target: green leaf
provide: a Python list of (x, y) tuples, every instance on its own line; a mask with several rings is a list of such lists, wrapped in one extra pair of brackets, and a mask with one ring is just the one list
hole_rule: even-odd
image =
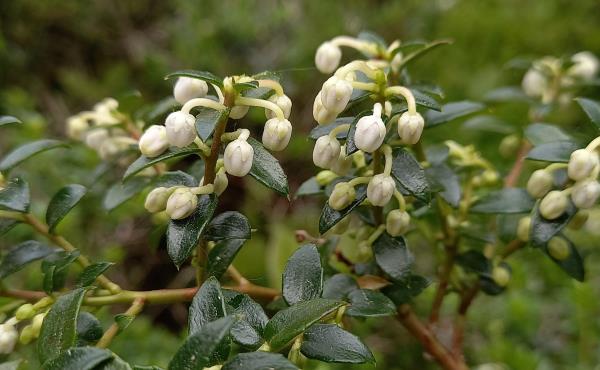
[(359, 33), (357, 37), (359, 40), (363, 40), (368, 42), (377, 44), (380, 48), (386, 49), (387, 45), (384, 39), (379, 35), (371, 31), (363, 31)]
[(310, 301), (305, 301), (278, 312), (274, 315), (265, 327), (264, 336), (268, 342), (272, 351), (279, 351), (288, 345), (297, 336), (303, 332), (313, 324), (327, 316), (334, 314), (344, 303), (339, 301), (318, 298)]
[(88, 344), (92, 344), (96, 342), (101, 338), (103, 334), (103, 330), (100, 322), (92, 313), (81, 311), (77, 317), (76, 328), (77, 338), (79, 342), (83, 343), (83, 345)]
[(27, 143), (15, 149), (5, 156), (3, 160), (0, 163), (0, 171), (5, 171), (9, 170), (20, 163), (33, 156), (42, 152), (61, 147), (67, 147), (67, 145), (61, 141), (48, 139), (45, 139)]
[(315, 245), (308, 244), (298, 248), (288, 260), (283, 273), (282, 283), (283, 287), (283, 297), (289, 305), (293, 305), (299, 302), (306, 301), (320, 297), (323, 283), (323, 270), (320, 259), (320, 255)]
[(190, 306), (188, 320), (190, 336), (191, 335), (198, 333), (203, 326), (225, 316), (226, 312), (224, 297), (218, 281), (215, 277), (211, 277), (204, 282), (195, 295)]
[(430, 282), (428, 279), (417, 275), (411, 275), (400, 281), (396, 281), (393, 285), (384, 288), (382, 292), (392, 300), (397, 305), (408, 303), (415, 297), (419, 295), (424, 290), (429, 286)]
[(518, 86), (503, 86), (505, 87), (500, 87), (488, 92), (484, 95), (483, 100), (490, 103), (520, 102), (532, 102), (532, 99), (524, 93), (522, 89)]
[(239, 353), (226, 363), (223, 366), (221, 370), (265, 370), (269, 369), (276, 370), (298, 370), (298, 368), (281, 354), (257, 351), (259, 352)]
[(12, 229), (15, 226), (21, 222), (19, 221), (14, 219), (8, 218), (0, 218), (0, 236), (1, 236)]
[(274, 92), (273, 90), (267, 87), (259, 87), (257, 88), (249, 89), (242, 91), (241, 95), (245, 97), (253, 98), (257, 99), (266, 100), (275, 93)]
[(12, 124), (16, 124), (14, 123), (20, 124), (23, 122), (18, 119), (18, 118), (11, 116), (6, 115), (2, 115), (1, 117), (0, 115), (0, 127), (5, 125)]
[(233, 326), (231, 330), (231, 336), (235, 342), (247, 348), (256, 349), (263, 343), (262, 335), (266, 325), (269, 320), (262, 307), (247, 295), (228, 290), (223, 290), (227, 306), (227, 314), (241, 317)]
[(258, 81), (250, 81), (246, 82), (238, 82), (233, 85), (234, 89), (238, 92), (242, 92), (247, 90), (252, 89), (258, 88)]
[(181, 186), (194, 187), (198, 185), (198, 180), (193, 176), (189, 174), (182, 171), (169, 171), (171, 172), (166, 172), (159, 176), (154, 178), (151, 183), (152, 187), (166, 187)]
[(216, 85), (223, 88), (223, 83), (221, 78), (215, 75), (210, 72), (205, 71), (189, 70), (181, 70), (168, 74), (164, 79), (168, 79), (176, 77), (189, 77), (198, 79), (206, 81), (208, 83)]
[(51, 199), (46, 212), (46, 222), (49, 226), (49, 230), (52, 234), (57, 225), (82, 198), (86, 194), (87, 190), (85, 186), (77, 184), (70, 184), (60, 189)]
[(574, 98), (579, 104), (584, 111), (588, 116), (590, 118), (591, 122), (595, 124), (596, 128), (600, 128), (600, 102), (582, 97)]
[(334, 324), (315, 324), (306, 330), (303, 336), (303, 341), (301, 347), (301, 353), (306, 357), (326, 362), (347, 363), (357, 364), (362, 363), (375, 363), (374, 356), (363, 342), (356, 336), (346, 331)]
[(566, 211), (559, 217), (553, 220), (548, 220), (542, 217), (539, 211), (539, 205), (537, 205), (532, 213), (531, 218), (530, 238), (533, 245), (537, 247), (543, 247), (551, 238), (559, 233), (570, 221), (577, 211), (577, 209), (571, 201), (569, 201)]
[(567, 141), (572, 140), (572, 137), (559, 128), (554, 125), (542, 123), (534, 123), (527, 126), (525, 130), (524, 134), (528, 141), (535, 146), (543, 144), (548, 143), (559, 141)]
[(106, 193), (103, 200), (103, 206), (106, 211), (111, 211), (123, 204), (144, 190), (151, 182), (151, 178), (138, 176), (140, 177), (135, 177), (123, 183), (117, 183), (111, 186)]
[(104, 364), (99, 368), (93, 369), (96, 370), (132, 370), (131, 366), (124, 361), (120, 358), (114, 355), (113, 359)]
[(188, 338), (183, 345), (177, 352), (169, 364), (168, 370), (200, 370), (206, 367), (210, 366), (212, 358), (222, 343), (226, 340), (231, 329), (234, 323), (234, 317), (228, 316), (204, 325), (198, 332)]
[(359, 205), (363, 202), (367, 195), (366, 192), (366, 185), (359, 185), (355, 187), (356, 193), (356, 199), (347, 207), (341, 211), (337, 211), (331, 208), (327, 202), (325, 204), (321, 213), (319, 221), (319, 232), (323, 234), (333, 227), (336, 224), (340, 221)]
[[(326, 125), (318, 125), (309, 132), (309, 138), (316, 140), (320, 137), (328, 134), (335, 128), (341, 125), (346, 124), (352, 124), (356, 117), (339, 117), (334, 120), (336, 121)], [(336, 137), (339, 140), (345, 140), (348, 134), (348, 131), (343, 131), (338, 133)]]
[(207, 270), (208, 276), (213, 276), (219, 279), (226, 271), (247, 239), (227, 239), (218, 242), (208, 253), (208, 263)]
[(458, 207), (461, 197), (460, 181), (458, 176), (451, 168), (444, 164), (437, 165), (434, 165), (426, 169), (425, 173), (432, 183), (440, 186), (443, 189), (438, 193), (444, 200), (454, 208)]
[(254, 151), (253, 163), (250, 172), (251, 176), (264, 185), (274, 190), (280, 194), (287, 196), (289, 193), (288, 181), (286, 176), (278, 161), (257, 141), (254, 138), (250, 137), (247, 142), (253, 147)]
[(117, 325), (118, 329), (117, 334), (121, 333), (122, 332), (128, 328), (130, 324), (134, 321), (135, 317), (134, 315), (118, 314), (114, 316), (114, 320)]
[(79, 257), (80, 253), (77, 249), (72, 251), (61, 251), (48, 255), (42, 262), (41, 269), (44, 274), (43, 286), (46, 293), (50, 294), (50, 293), (63, 287), (65, 282), (69, 266)]
[[(409, 89), (412, 93), (415, 99), (416, 104), (419, 106), (438, 111), (441, 111), (442, 107), (436, 99), (429, 95), (417, 89), (411, 87)], [(393, 104), (392, 115), (399, 114), (408, 111), (408, 106), (406, 101), (402, 99), (398, 98), (399, 102)]]
[(505, 121), (495, 116), (489, 115), (478, 115), (464, 121), (462, 125), (463, 129), (475, 130), (483, 132), (496, 133), (505, 135), (510, 134), (515, 132), (515, 128)]
[(347, 135), (346, 146), (346, 157), (358, 151), (354, 140), (356, 128), (357, 123), (362, 117), (373, 114), (373, 110), (367, 110), (360, 113), (356, 116), (354, 118), (350, 125)]
[(152, 106), (144, 110), (142, 114), (143, 121), (148, 123), (157, 122), (169, 113), (173, 112), (180, 104), (175, 100), (173, 96), (169, 96), (162, 99)]
[(29, 186), (27, 182), (18, 177), (9, 181), (5, 188), (0, 191), (0, 210), (12, 211), (25, 213), (29, 210), (30, 198)]
[(382, 293), (374, 290), (364, 289), (359, 289), (351, 292), (348, 296), (350, 301), (350, 305), (345, 312), (345, 315), (359, 317), (377, 317), (388, 316), (396, 314), (396, 307), (390, 299)]
[(326, 298), (340, 300), (345, 300), (348, 295), (353, 291), (359, 289), (359, 287), (355, 279), (351, 276), (347, 274), (339, 273), (334, 275), (325, 281), (322, 294), (322, 298)]
[(217, 110), (204, 107), (199, 107), (199, 112), (196, 116), (196, 121), (195, 126), (199, 137), (204, 141), (208, 140), (212, 135), (218, 123), (221, 119), (225, 111), (217, 111)]
[(578, 281), (584, 282), (585, 276), (585, 272), (583, 260), (579, 253), (575, 247), (572, 241), (567, 238), (563, 236), (563, 239), (568, 243), (570, 251), (568, 258), (562, 260), (558, 260), (552, 257), (549, 253), (547, 248), (547, 244), (544, 245), (543, 250), (553, 262), (557, 264), (561, 269), (571, 277)]
[[(43, 370), (93, 370), (97, 366), (111, 359), (113, 355), (110, 351), (103, 349), (92, 347), (78, 347), (69, 349), (53, 360), (43, 365)], [(46, 318), (44, 322), (48, 319)]]
[(572, 152), (580, 148), (579, 144), (572, 141), (558, 141), (537, 145), (529, 151), (526, 158), (532, 160), (551, 162), (556, 162), (567, 163)]
[(536, 201), (527, 193), (526, 189), (520, 188), (506, 188), (501, 190), (495, 191), (490, 193), (475, 203), (476, 204), (470, 208), (471, 212), (476, 213), (496, 214), (519, 213), (526, 213), (530, 212)]
[(453, 43), (449, 40), (437, 40), (421, 45), (423, 46), (418, 49), (404, 55), (403, 56), (397, 70), (401, 70), (414, 61), (440, 46), (449, 44)]
[(168, 226), (167, 233), (167, 247), (168, 253), (171, 259), (178, 268), (186, 261), (196, 246), (204, 230), (208, 224), (217, 206), (217, 197), (213, 194), (208, 195), (203, 195), (199, 197), (196, 211), (188, 217), (180, 220), (171, 220)]
[(19, 370), (20, 366), (23, 362), (23, 360), (21, 359), (17, 359), (17, 360), (2, 362), (4, 363), (0, 363), (0, 370)]
[(55, 250), (34, 240), (30, 240), (19, 244), (9, 250), (9, 252), (4, 256), (0, 265), (0, 279), (3, 279), (11, 274), (20, 270), (30, 263), (43, 258), (54, 252)]
[(461, 101), (457, 102), (454, 102), (443, 105), (441, 112), (433, 111), (434, 110), (428, 111), (425, 115), (425, 127), (428, 128), (432, 127), (461, 118), (463, 118), (478, 112), (483, 111), (486, 107), (481, 103), (469, 101)]
[(479, 274), (483, 273), (487, 273), (491, 271), (492, 265), (490, 261), (486, 258), (482, 252), (474, 250), (469, 250), (465, 252), (460, 254), (456, 257), (456, 261), (461, 267), (465, 268), (465, 270)]
[(157, 366), (145, 366), (135, 365), (133, 369), (134, 370), (163, 370), (163, 369)]
[(88, 266), (84, 268), (78, 279), (77, 286), (82, 287), (89, 286), (93, 284), (97, 277), (104, 273), (108, 268), (115, 264), (114, 263), (108, 262), (98, 262), (100, 263), (95, 263)]
[(234, 211), (228, 211), (215, 216), (206, 229), (204, 236), (205, 239), (215, 241), (230, 239), (251, 239), (251, 228), (248, 219), (241, 213)]
[(421, 200), (425, 201), (429, 201), (429, 185), (423, 169), (413, 155), (403, 148), (395, 148), (393, 151), (393, 157), (392, 170), (391, 174), (398, 183), (411, 194)]
[(414, 259), (414, 257), (407, 247), (405, 239), (402, 237), (391, 237), (388, 233), (383, 233), (373, 244), (373, 251), (375, 258), (375, 260), (379, 267), (393, 279), (398, 280), (403, 280), (410, 272)]
[[(59, 297), (49, 311), (43, 321), (40, 334), (37, 345), (37, 349), (38, 355), (42, 363), (58, 356), (74, 345), (76, 341), (76, 322), (86, 289), (84, 288), (78, 288)], [(66, 358), (72, 358), (67, 351)], [(71, 362), (61, 362), (68, 365)], [(61, 370), (67, 367), (60, 367)]]
[(144, 169), (148, 167), (167, 160), (171, 159), (190, 155), (195, 154), (200, 154), (201, 150), (196, 147), (187, 147), (185, 148), (172, 148), (167, 151), (159, 156), (152, 158), (148, 158), (142, 155), (137, 159), (128, 167), (123, 176), (123, 181), (128, 180), (132, 176), (138, 173)]
[(294, 198), (299, 198), (299, 197), (315, 195), (322, 194), (323, 190), (316, 180), (315, 175), (302, 183), (295, 194)]

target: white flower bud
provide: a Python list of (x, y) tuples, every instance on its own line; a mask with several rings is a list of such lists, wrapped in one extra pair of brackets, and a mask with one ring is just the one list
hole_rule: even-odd
[[(291, 113), (292, 103), (291, 99), (286, 95), (281, 95), (273, 94), (268, 100), (277, 105), (283, 112), (286, 119), (288, 119)], [(269, 109), (265, 109), (265, 114), (268, 119), (275, 118), (276, 116), (274, 112)]]
[(546, 77), (543, 73), (536, 69), (530, 68), (526, 73), (523, 78), (522, 83), (522, 88), (526, 95), (533, 97), (541, 97), (545, 92), (548, 88), (548, 81)]
[(19, 336), (18, 332), (14, 325), (8, 324), (0, 324), (0, 354), (10, 354), (13, 350)]
[(167, 139), (165, 126), (159, 125), (152, 125), (146, 130), (140, 138), (138, 145), (141, 153), (148, 158), (152, 158), (160, 155), (169, 147), (169, 143)]
[(170, 144), (181, 148), (191, 144), (197, 136), (195, 126), (195, 116), (180, 111), (176, 111), (168, 115), (165, 122), (167, 140)]
[(345, 146), (342, 146), (337, 159), (333, 163), (330, 168), (333, 172), (339, 175), (345, 175), (349, 172), (352, 167), (353, 160), (351, 156), (346, 156), (345, 151)]
[(560, 191), (551, 191), (541, 200), (539, 208), (540, 214), (546, 219), (551, 220), (555, 219), (562, 215), (565, 211), (568, 205), (568, 200), (566, 196)]
[(572, 152), (568, 164), (568, 176), (575, 181), (579, 181), (584, 179), (590, 176), (592, 172), (599, 164), (598, 154), (595, 153), (586, 149), (579, 149)]
[(584, 209), (590, 208), (594, 206), (600, 196), (600, 183), (594, 180), (585, 180), (587, 181), (578, 182), (573, 186), (571, 194), (571, 198), (574, 204), (577, 208)]
[(585, 225), (589, 218), (589, 212), (586, 210), (579, 210), (579, 211), (575, 213), (575, 214), (569, 222), (568, 227), (570, 229), (575, 230), (579, 230)]
[(585, 51), (574, 54), (571, 59), (575, 63), (569, 69), (567, 73), (572, 76), (577, 77), (581, 79), (586, 81), (591, 80), (596, 76), (600, 67), (600, 63), (597, 57), (592, 53), (588, 51)]
[(571, 250), (570, 252), (570, 247), (567, 241), (563, 238), (559, 236), (555, 236), (550, 239), (547, 245), (547, 250), (551, 257), (558, 261), (562, 261), (566, 259), (570, 256)]
[(325, 125), (330, 123), (334, 121), (337, 116), (337, 113), (332, 111), (327, 110), (323, 105), (321, 98), (321, 92), (319, 92), (316, 97), (313, 106), (313, 116), (315, 120), (320, 125)]
[(182, 219), (187, 217), (192, 214), (195, 210), (197, 206), (198, 201), (198, 197), (188, 188), (177, 188), (169, 197), (166, 206), (166, 212), (171, 219)]
[(374, 206), (378, 206), (382, 207), (386, 205), (390, 200), (394, 193), (395, 187), (395, 183), (391, 176), (384, 174), (377, 174), (369, 181), (367, 189), (367, 197), (370, 203)]
[(389, 212), (386, 218), (386, 230), (389, 235), (394, 236), (398, 236), (402, 235), (408, 231), (410, 224), (410, 216), (407, 212), (396, 209)]
[(95, 150), (99, 150), (103, 143), (109, 136), (108, 130), (102, 128), (98, 128), (88, 132), (85, 136), (86, 145)]
[(335, 112), (337, 114), (341, 113), (346, 107), (352, 95), (353, 88), (350, 82), (344, 79), (342, 79), (336, 76), (332, 76), (324, 83), (321, 92), (321, 100), (325, 109), (331, 112)]
[(154, 189), (147, 195), (144, 206), (148, 212), (155, 213), (160, 212), (166, 210), (167, 202), (172, 193), (173, 193), (174, 189), (170, 189), (163, 187), (159, 187)]
[(228, 186), (228, 178), (224, 170), (222, 170), (217, 172), (214, 183), (214, 190), (215, 194), (219, 196), (220, 195), (225, 191)]
[(400, 117), (398, 121), (398, 134), (402, 142), (406, 144), (415, 144), (419, 141), (423, 131), (424, 127), (424, 119), (418, 112), (414, 114), (410, 114), (409, 112), (404, 112)]
[(265, 147), (266, 148), (273, 151), (280, 151), (286, 148), (290, 140), (292, 131), (292, 124), (286, 119), (281, 120), (277, 118), (271, 118), (265, 124), (262, 137), (262, 142)]
[(329, 74), (336, 70), (339, 65), (341, 59), (342, 53), (340, 48), (334, 44), (330, 42), (324, 42), (318, 47), (315, 57), (315, 64), (318, 70), (322, 73)]
[(328, 170), (323, 170), (318, 173), (315, 178), (317, 183), (321, 186), (326, 186), (338, 177), (338, 175), (332, 171)]
[(376, 112), (372, 115), (365, 116), (359, 119), (356, 126), (354, 141), (357, 148), (365, 152), (371, 153), (378, 149), (382, 144), (386, 134), (386, 128), (380, 116), (381, 111), (379, 108), (379, 112)]
[(45, 317), (46, 313), (42, 313), (35, 315), (32, 321), (32, 328), (35, 339), (39, 336), (42, 324)]
[(176, 101), (183, 105), (188, 101), (195, 98), (200, 98), (206, 96), (208, 90), (208, 86), (206, 82), (202, 80), (194, 78), (186, 77), (179, 77), (177, 81), (174, 86), (173, 93), (174, 97)]
[(527, 216), (526, 217), (522, 217), (519, 221), (517, 226), (517, 230), (516, 234), (518, 239), (522, 241), (527, 242), (528, 241), (530, 237), (531, 223), (531, 217)]
[(229, 116), (232, 119), (240, 119), (244, 117), (248, 112), (249, 110), (249, 106), (234, 106), (231, 110)]
[(313, 151), (313, 161), (316, 166), (326, 169), (330, 169), (335, 163), (338, 159), (341, 151), (341, 146), (337, 139), (333, 138), (328, 135), (325, 135), (318, 138), (315, 144)]
[(552, 189), (553, 183), (553, 177), (551, 172), (544, 169), (540, 169), (533, 172), (528, 180), (526, 188), (529, 194), (533, 197), (537, 199), (541, 198), (545, 195)]
[(112, 137), (105, 140), (100, 147), (98, 151), (99, 155), (103, 160), (107, 160), (112, 158), (123, 151), (129, 149), (130, 145), (135, 143), (134, 139), (129, 138), (117, 137)]
[(111, 98), (106, 98), (94, 106), (94, 119), (97, 125), (104, 126), (114, 125), (120, 123), (120, 120), (116, 117), (114, 112), (118, 107), (118, 103), (115, 99)]
[(241, 139), (236, 139), (228, 144), (225, 149), (224, 156), (224, 167), (227, 173), (238, 177), (242, 177), (249, 173), (253, 162), (254, 151), (251, 145), (246, 142), (248, 141)]
[(496, 285), (500, 286), (501, 287), (506, 287), (508, 284), (510, 280), (511, 276), (510, 272), (506, 267), (500, 266), (495, 266), (492, 271), (492, 278)]
[(89, 125), (88, 121), (81, 116), (77, 115), (78, 116), (69, 117), (67, 120), (67, 136), (73, 139), (80, 140), (84, 137), (85, 132), (89, 129)]
[(336, 184), (328, 200), (328, 203), (331, 208), (338, 211), (342, 210), (347, 207), (355, 200), (356, 196), (355, 188), (346, 182), (341, 182)]

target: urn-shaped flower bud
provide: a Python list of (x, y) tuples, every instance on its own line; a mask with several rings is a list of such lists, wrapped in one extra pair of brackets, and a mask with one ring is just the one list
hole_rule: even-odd
[(109, 137), (109, 133), (107, 129), (102, 128), (98, 128), (90, 131), (85, 135), (85, 139), (86, 145), (95, 150), (99, 150), (102, 145)]
[(568, 205), (568, 201), (567, 197), (563, 192), (559, 191), (550, 191), (542, 200), (539, 207), (540, 214), (545, 218), (549, 220), (555, 219), (562, 215), (565, 211)]
[(394, 237), (402, 235), (408, 231), (410, 224), (410, 216), (407, 212), (397, 209), (389, 212), (386, 218), (386, 229), (387, 233)]
[(271, 118), (265, 124), (262, 137), (262, 142), (265, 147), (266, 148), (273, 151), (280, 151), (286, 148), (290, 140), (292, 131), (292, 125), (287, 119)]
[(187, 217), (192, 214), (195, 210), (197, 206), (198, 202), (198, 197), (188, 188), (183, 187), (177, 189), (169, 196), (166, 207), (166, 211), (171, 219), (182, 219)]
[(105, 98), (100, 102), (94, 105), (94, 120), (97, 125), (102, 126), (107, 126), (119, 124), (122, 121), (114, 114), (118, 107), (118, 101), (112, 98)]
[(232, 119), (240, 119), (244, 117), (248, 112), (249, 110), (249, 106), (234, 106), (231, 110), (229, 116)]
[(336, 70), (339, 65), (341, 59), (342, 53), (339, 47), (334, 44), (330, 42), (324, 42), (318, 47), (315, 57), (315, 64), (318, 70), (322, 73), (329, 74)]
[(10, 354), (13, 350), (19, 336), (18, 332), (14, 325), (7, 323), (0, 325), (0, 354)]
[(338, 156), (337, 160), (333, 161), (333, 163), (330, 168), (333, 172), (341, 176), (345, 175), (351, 170), (353, 161), (351, 156), (346, 156), (345, 152), (345, 146), (342, 146)]
[[(273, 94), (268, 100), (277, 105), (283, 112), (286, 119), (288, 119), (290, 115), (292, 106), (292, 102), (290, 98), (286, 95), (279, 95)], [(270, 119), (276, 117), (275, 113), (271, 110), (265, 108), (265, 113), (266, 117)]]
[(570, 178), (576, 181), (582, 180), (590, 176), (592, 172), (599, 164), (598, 155), (595, 153), (586, 149), (578, 149), (571, 153), (570, 159), (569, 159), (567, 171)]
[(344, 79), (342, 79), (336, 76), (332, 76), (324, 83), (321, 92), (321, 100), (325, 109), (331, 112), (335, 112), (337, 114), (341, 113), (346, 107), (352, 95), (353, 88), (350, 82)]
[(341, 182), (336, 184), (328, 200), (328, 203), (331, 208), (338, 211), (342, 210), (347, 207), (355, 200), (356, 196), (355, 188), (346, 182)]
[(184, 147), (192, 143), (197, 136), (195, 126), (195, 118), (193, 115), (179, 111), (177, 111), (168, 115), (165, 122), (167, 140), (172, 145), (179, 147)]
[(544, 74), (536, 69), (531, 68), (527, 71), (523, 78), (522, 83), (522, 88), (526, 95), (537, 98), (542, 96), (548, 88), (548, 80)]
[(585, 225), (589, 218), (589, 212), (586, 210), (579, 210), (579, 211), (575, 213), (575, 214), (569, 222), (568, 227), (570, 229), (575, 230), (579, 230)]
[(148, 212), (155, 213), (163, 211), (166, 209), (168, 199), (173, 192), (173, 190), (165, 187), (159, 187), (154, 189), (147, 195), (144, 206)]
[(369, 201), (372, 205), (382, 207), (386, 205), (390, 200), (394, 193), (395, 187), (395, 183), (391, 176), (384, 174), (376, 174), (369, 182), (367, 188), (367, 197)]
[(225, 149), (224, 156), (224, 167), (226, 172), (234, 176), (241, 177), (249, 173), (253, 162), (254, 151), (251, 145), (246, 140), (240, 139), (236, 139), (228, 144)]
[(169, 143), (167, 139), (166, 130), (165, 126), (159, 125), (152, 125), (146, 130), (140, 138), (138, 143), (140, 151), (144, 156), (151, 158), (158, 156), (164, 152), (169, 146)]
[(357, 148), (365, 152), (371, 153), (378, 149), (382, 144), (386, 134), (386, 128), (381, 118), (381, 104), (376, 104), (379, 108), (374, 110), (374, 114), (360, 118), (356, 125), (354, 141)]
[(333, 138), (328, 135), (325, 135), (318, 138), (315, 144), (313, 151), (313, 161), (316, 166), (326, 169), (330, 169), (338, 159), (341, 151), (341, 147), (337, 139)]
[(553, 177), (551, 172), (544, 169), (540, 169), (533, 172), (530, 177), (527, 183), (526, 187), (529, 194), (533, 197), (537, 199), (541, 198), (545, 195), (552, 189), (553, 183)]
[(530, 236), (531, 224), (531, 217), (527, 216), (526, 217), (522, 217), (519, 221), (517, 225), (517, 232), (516, 234), (518, 239), (525, 242), (529, 240)]
[(214, 191), (216, 195), (220, 195), (225, 191), (228, 186), (228, 179), (226, 174), (224, 170), (221, 170), (217, 172), (214, 183)]
[(67, 134), (71, 139), (81, 140), (84, 136), (85, 132), (89, 129), (89, 124), (86, 119), (78, 115), (67, 119)]
[(208, 90), (208, 86), (206, 82), (202, 80), (194, 78), (186, 77), (180, 77), (174, 85), (173, 94), (176, 101), (183, 105), (188, 101), (192, 99), (206, 96)]
[(555, 236), (550, 239), (547, 245), (547, 250), (551, 257), (558, 261), (562, 261), (566, 259), (570, 256), (571, 250), (570, 252), (570, 247), (568, 243), (563, 237)]
[(576, 207), (581, 209), (585, 209), (593, 207), (597, 201), (600, 196), (600, 184), (595, 180), (586, 180), (581, 182), (578, 182), (573, 186), (571, 194), (571, 199)]
[(29, 319), (33, 317), (36, 313), (36, 309), (34, 308), (32, 304), (28, 303), (22, 305), (16, 310), (15, 314), (15, 318), (20, 321)]
[(585, 51), (574, 54), (571, 59), (574, 64), (570, 67), (568, 71), (568, 75), (576, 77), (586, 81), (593, 79), (596, 75), (600, 67), (600, 62), (596, 56), (592, 53), (588, 51)]
[(36, 339), (39, 335), (44, 318), (46, 314), (44, 313), (40, 313), (33, 317), (32, 324), (31, 324), (34, 336)]
[(326, 186), (338, 177), (338, 175), (332, 171), (328, 170), (323, 170), (318, 173), (315, 177), (316, 182), (321, 186)]
[(316, 97), (313, 106), (313, 116), (315, 120), (320, 125), (325, 125), (330, 123), (334, 121), (337, 116), (337, 113), (332, 111), (327, 110), (323, 105), (321, 98), (322, 93), (320, 91)]
[(510, 271), (506, 267), (502, 266), (495, 266), (492, 271), (492, 278), (493, 280), (496, 284), (497, 285), (501, 287), (506, 287), (510, 281), (511, 275)]
[(419, 141), (423, 131), (424, 125), (424, 119), (418, 112), (411, 114), (408, 112), (404, 112), (400, 117), (398, 121), (398, 134), (402, 142), (406, 144), (415, 144)]

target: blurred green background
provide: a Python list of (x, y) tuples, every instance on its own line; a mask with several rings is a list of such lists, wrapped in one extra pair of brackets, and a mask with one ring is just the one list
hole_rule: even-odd
[[(0, 134), (1, 155), (19, 143), (42, 137), (64, 137), (66, 118), (109, 96), (118, 97), (138, 89), (146, 102), (158, 101), (171, 93), (171, 82), (162, 79), (169, 71), (185, 68), (208, 70), (220, 75), (258, 72), (268, 69), (282, 71), (284, 87), (294, 103), (291, 119), (295, 132), (292, 144), (280, 157), (293, 189), (315, 172), (311, 159), (312, 144), (305, 136), (312, 126), (312, 101), (325, 78), (313, 66), (314, 52), (320, 43), (339, 34), (357, 35), (362, 30), (374, 30), (389, 41), (450, 38), (455, 44), (438, 49), (411, 68), (414, 79), (433, 81), (444, 88), (447, 100), (477, 99), (494, 87), (518, 84), (523, 72), (505, 69), (505, 63), (518, 56), (568, 55), (585, 49), (600, 54), (600, 2), (593, 0), (567, 0), (307, 1), (245, 1), (213, 0), (191, 1), (108, 0), (88, 1), (62, 0), (12, 0), (0, 2), (0, 113), (17, 116), (26, 123), (20, 128), (4, 128)], [(535, 251), (526, 251), (516, 257), (513, 282), (507, 293), (497, 298), (479, 297), (471, 312), (466, 349), (469, 364), (500, 363), (511, 369), (597, 369), (600, 362), (600, 286), (596, 239), (585, 237), (578, 242), (586, 256), (588, 279), (583, 285), (570, 280), (548, 260), (542, 260)], [(161, 227), (157, 228), (144, 211), (141, 196), (107, 215), (101, 208), (102, 195), (111, 179), (103, 179), (59, 228), (83, 250), (99, 259), (124, 262), (109, 275), (127, 288), (148, 289), (185, 285), (192, 277), (192, 271), (175, 271), (160, 245)], [(270, 194), (250, 179), (243, 183), (233, 181), (228, 192), (244, 196), (226, 197), (222, 209), (241, 209), (259, 230), (235, 261), (242, 271), (256, 281), (276, 286), (285, 259), (296, 246), (293, 231), (301, 227), (315, 234), (320, 201), (299, 200), (292, 203)], [(185, 305), (151, 308), (114, 342), (113, 350), (132, 363), (165, 365), (181, 341), (186, 320)], [(51, 151), (24, 165), (14, 174), (25, 173), (35, 197), (34, 211), (42, 214), (51, 195), (66, 183), (89, 181), (89, 171), (100, 161), (92, 151), (76, 145), (71, 151)], [(365, 339), (377, 356), (379, 369), (435, 369), (403, 328), (392, 320), (352, 321), (352, 329)], [(456, 133), (457, 126), (433, 133), (428, 142), (449, 138), (465, 143), (473, 142), (493, 154), (501, 137)], [(39, 277), (35, 268), (12, 279), (6, 283), (36, 289)], [(21, 226), (0, 239), (1, 247), (31, 237), (29, 229)], [(525, 108), (517, 106), (504, 112), (516, 125), (525, 124)], [(580, 113), (571, 113), (564, 123), (577, 131)], [(417, 306), (429, 307), (431, 288), (416, 301)], [(256, 111), (248, 117), (258, 127), (262, 122), (262, 112)], [(311, 364), (312, 369), (341, 369), (349, 367)], [(105, 309), (98, 314), (108, 323), (115, 312)], [(434, 277), (433, 267), (422, 262), (424, 275)], [(427, 259), (427, 250), (415, 252)], [(446, 308), (454, 309), (451, 297)], [(353, 55), (345, 50), (345, 60)]]

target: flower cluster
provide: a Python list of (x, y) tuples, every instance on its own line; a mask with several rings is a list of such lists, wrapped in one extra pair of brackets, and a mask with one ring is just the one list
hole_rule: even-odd
[[(46, 297), (33, 304), (27, 303), (20, 306), (15, 312), (15, 316), (10, 318), (0, 325), (0, 354), (10, 354), (19, 340), (22, 344), (27, 344), (39, 337), (42, 325), (45, 317), (50, 306), (54, 301), (52, 298)], [(30, 323), (18, 329), (17, 325), (28, 320)]]
[[(198, 148), (206, 166), (212, 167), (213, 178), (209, 179), (203, 178), (197, 187), (175, 186), (168, 188), (160, 187), (153, 190), (148, 194), (145, 204), (147, 210), (154, 213), (165, 211), (171, 219), (180, 219), (188, 217), (197, 207), (198, 195), (214, 193), (219, 196), (228, 186), (228, 175), (243, 177), (249, 173), (253, 165), (254, 149), (248, 141), (250, 133), (247, 129), (241, 129), (231, 132), (226, 132), (228, 118), (239, 120), (244, 117), (251, 106), (264, 108), (267, 119), (263, 130), (262, 139), (263, 146), (272, 151), (280, 151), (286, 148), (291, 138), (292, 126), (288, 119), (291, 111), (292, 102), (277, 81), (243, 76), (235, 76), (224, 78), (222, 86), (210, 83), (217, 96), (209, 96), (209, 84), (202, 79), (183, 76), (178, 78), (173, 90), (173, 96), (182, 106), (180, 110), (170, 113), (166, 118), (164, 125), (153, 125), (147, 128), (139, 140), (139, 150), (146, 158), (155, 158), (166, 152), (170, 147), (181, 148), (192, 146)], [(215, 131), (218, 138), (213, 137), (210, 146), (200, 138), (197, 131), (197, 119), (191, 112), (196, 108), (213, 110), (219, 113)], [(245, 96), (235, 87), (241, 85), (265, 88), (271, 93), (264, 97), (256, 98)], [(219, 158), (222, 142), (226, 144), (221, 158)]]

